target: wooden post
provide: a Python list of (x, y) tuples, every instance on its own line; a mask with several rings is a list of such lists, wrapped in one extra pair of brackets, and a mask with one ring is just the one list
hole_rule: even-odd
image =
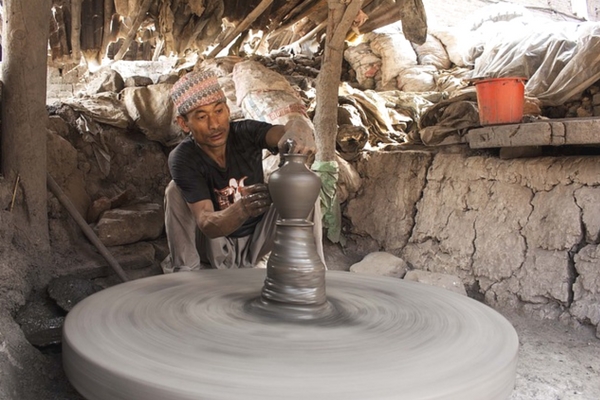
[(143, 0), (141, 4), (137, 14), (133, 20), (132, 25), (121, 47), (117, 53), (114, 57), (114, 61), (121, 60), (127, 51), (132, 42), (136, 35), (139, 28), (145, 19), (146, 15), (149, 10), (153, 0)]
[(71, 52), (72, 60), (78, 64), (81, 60), (81, 20), (82, 4), (82, 0), (71, 0), (71, 35), (70, 39), (71, 47)]
[(5, 0), (3, 14), (4, 34), (2, 38), (3, 56), (2, 69), (3, 85), (2, 98), (1, 165), (3, 174), (8, 181), (13, 182), (20, 176), (19, 184), (15, 193), (14, 220), (40, 250), (49, 249), (46, 178), (46, 141), (48, 114), (46, 109), (47, 65), (49, 30), (51, 14), (51, 0)]
[(273, 0), (262, 0), (260, 4), (236, 27), (233, 32), (224, 39), (221, 43), (214, 48), (208, 56), (208, 58), (212, 58), (217, 56), (219, 52), (225, 48), (242, 32), (249, 28), (252, 23), (270, 6)]
[(329, 11), (323, 60), (317, 82), (316, 104), (314, 121), (316, 137), (317, 152), (316, 161), (335, 161), (335, 147), (337, 128), (338, 91), (340, 83), (345, 39), (362, 5), (362, 0), (352, 0), (347, 4), (340, 0), (328, 0)]
[(113, 8), (114, 4), (114, 0), (104, 0), (103, 30), (103, 34), (100, 52), (99, 57), (100, 63), (105, 56), (106, 58), (106, 53), (111, 41), (112, 32), (111, 31), (111, 26), (114, 10)]

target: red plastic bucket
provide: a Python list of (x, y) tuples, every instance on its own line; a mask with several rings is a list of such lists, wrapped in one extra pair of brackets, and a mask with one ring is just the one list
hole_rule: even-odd
[(524, 78), (490, 78), (476, 81), (475, 83), (478, 104), (480, 124), (485, 125), (520, 123), (523, 117), (524, 95)]

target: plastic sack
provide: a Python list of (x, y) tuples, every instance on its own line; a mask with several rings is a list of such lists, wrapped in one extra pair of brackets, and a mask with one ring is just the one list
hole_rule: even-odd
[(397, 79), (398, 85), (398, 89), (408, 92), (423, 92), (436, 91), (437, 87), (435, 77), (437, 70), (434, 66), (428, 65), (423, 66), (416, 66), (406, 69), (400, 73)]
[(244, 99), (249, 93), (254, 92), (284, 91), (295, 95), (295, 91), (285, 77), (255, 61), (244, 61), (236, 64), (233, 68), (233, 74), (232, 78), (235, 84), (237, 104), (241, 106)]
[(356, 79), (360, 86), (367, 89), (370, 85), (369, 80), (374, 78), (374, 76), (381, 70), (382, 60), (374, 54), (370, 47), (369, 43), (364, 42), (354, 46), (348, 47), (344, 52), (344, 57), (345, 59), (356, 73)]
[(180, 142), (185, 136), (176, 122), (176, 117), (177, 113), (170, 96), (171, 84), (158, 84), (145, 87), (130, 87), (126, 88), (120, 93), (120, 97), (130, 117), (149, 140), (156, 141), (166, 146), (173, 146)]
[(448, 56), (448, 54), (442, 43), (434, 35), (427, 35), (426, 41), (421, 45), (415, 45), (414, 49), (417, 55), (417, 60), (420, 65), (430, 65), (435, 67), (440, 70), (449, 69), (452, 64)]
[(393, 34), (382, 34), (373, 33), (366, 35), (370, 40), (371, 48), (375, 54), (381, 57), (382, 61), (382, 83), (384, 86), (393, 79), (397, 77), (404, 69), (417, 65), (417, 56), (410, 42), (406, 39), (402, 33)]
[(271, 123), (285, 125), (290, 119), (299, 118), (311, 123), (307, 116), (305, 104), (289, 83), (283, 76), (254, 61), (245, 61), (236, 64), (233, 70), (233, 81), (235, 85), (237, 101), (243, 111), (245, 118), (253, 119)]
[(459, 67), (469, 67), (474, 65), (476, 58), (480, 55), (483, 50), (484, 40), (477, 32), (469, 31), (459, 28), (446, 28), (444, 29), (436, 29), (431, 31), (431, 35), (438, 39), (444, 46), (447, 52), (449, 60), (455, 65)]

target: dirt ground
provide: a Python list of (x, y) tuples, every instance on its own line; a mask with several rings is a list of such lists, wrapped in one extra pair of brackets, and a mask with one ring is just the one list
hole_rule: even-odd
[(596, 338), (591, 329), (570, 327), (555, 321), (543, 321), (510, 313), (503, 313), (515, 328), (519, 336), (520, 345), (516, 384), (511, 400), (593, 400), (600, 399), (600, 340)]

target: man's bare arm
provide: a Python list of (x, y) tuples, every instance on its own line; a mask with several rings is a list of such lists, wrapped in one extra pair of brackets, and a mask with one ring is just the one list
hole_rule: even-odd
[(188, 205), (194, 216), (196, 224), (203, 234), (209, 238), (216, 238), (230, 235), (243, 225), (248, 218), (260, 215), (267, 211), (272, 202), (269, 195), (267, 188), (264, 184), (257, 184), (245, 188), (246, 194), (239, 200), (234, 203), (224, 210), (219, 211), (215, 211), (211, 200), (202, 200)]

